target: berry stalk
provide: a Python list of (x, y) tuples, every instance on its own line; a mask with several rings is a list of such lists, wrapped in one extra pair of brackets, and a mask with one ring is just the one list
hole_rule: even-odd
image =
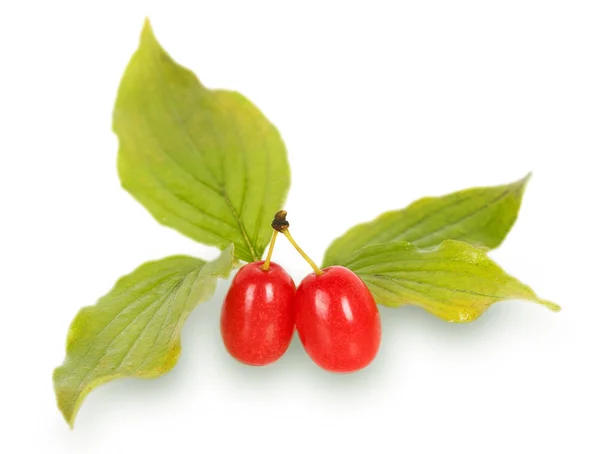
[(278, 232), (277, 230), (274, 230), (270, 243), (268, 251), (267, 256), (263, 265), (262, 268), (264, 271), (268, 271), (270, 267), (271, 260), (275, 244)]

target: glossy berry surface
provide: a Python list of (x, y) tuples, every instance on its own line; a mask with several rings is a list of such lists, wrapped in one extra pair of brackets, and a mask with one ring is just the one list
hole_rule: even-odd
[(345, 267), (334, 266), (323, 269), (323, 275), (309, 274), (298, 287), (295, 300), (296, 308), (296, 328), (304, 348), (313, 361), (324, 369), (334, 372), (351, 372), (364, 368), (372, 362), (378, 352), (381, 340), (381, 326), (379, 312), (372, 295), (367, 287), (357, 275)]
[(244, 363), (257, 366), (272, 363), (282, 356), (289, 346), (293, 334), (295, 317), (294, 306), (295, 284), (287, 272), (280, 266), (272, 262), (268, 271), (262, 269), (263, 261), (248, 263), (239, 269), (233, 280), (222, 307), (220, 324), (222, 337), (226, 348), (233, 357)]

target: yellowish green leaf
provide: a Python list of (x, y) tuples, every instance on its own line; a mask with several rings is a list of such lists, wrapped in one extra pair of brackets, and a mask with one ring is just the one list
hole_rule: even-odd
[(356, 253), (341, 265), (348, 267), (360, 276), (370, 289), (378, 303), (394, 307), (409, 304), (421, 306), (429, 312), (445, 320), (452, 322), (468, 322), (477, 318), (492, 304), (500, 301), (517, 299), (536, 302), (556, 311), (561, 309), (558, 305), (537, 296), (532, 289), (506, 273), (481, 250), (461, 241), (446, 240), (433, 250), (421, 250), (406, 242), (396, 242), (367, 246)]
[(277, 130), (253, 104), (237, 92), (207, 89), (192, 72), (176, 63), (159, 44), (147, 20), (141, 34), (139, 47), (129, 62), (120, 85), (114, 111), (113, 128), (119, 139), (118, 170), (122, 185), (160, 222), (200, 242), (222, 248), (234, 243), (237, 258), (248, 262), (260, 259), (271, 235), (270, 223), (274, 212), (282, 208), (290, 183), (290, 173), (285, 146)]
[(113, 289), (93, 306), (82, 308), (72, 323), (67, 336), (66, 358), (63, 365), (54, 370), (53, 379), (58, 406), (67, 422), (72, 426), (80, 406), (90, 391), (106, 382), (125, 377), (154, 378), (164, 374), (176, 365), (181, 349), (180, 334), (185, 320), (195, 307), (212, 296), (218, 277), (225, 277), (231, 272), (233, 261), (233, 246), (229, 246), (213, 263), (186, 256), (173, 256), (161, 260), (145, 263), (131, 273), (119, 279)]
[(493, 249), (500, 245), (516, 221), (524, 191), (530, 176), (528, 175), (523, 179), (507, 185), (467, 189), (439, 197), (426, 197), (415, 202), (403, 209), (384, 213), (372, 221), (355, 226), (333, 242), (326, 252), (323, 267), (342, 263), (356, 251), (368, 245), (398, 241), (407, 241), (422, 249), (434, 247), (447, 239), (461, 240), (482, 249)]

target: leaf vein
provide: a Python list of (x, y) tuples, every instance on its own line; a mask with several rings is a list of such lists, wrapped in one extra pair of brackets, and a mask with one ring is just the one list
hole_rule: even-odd
[[(82, 356), (86, 356), (94, 345), (97, 339), (114, 323), (129, 309), (136, 306), (140, 301), (150, 293), (163, 284), (178, 274), (178, 272), (168, 273), (168, 275), (164, 279), (157, 282), (150, 288), (144, 293), (130, 303), (126, 304), (114, 317), (110, 322), (105, 325), (97, 335), (91, 341), (87, 349)], [(83, 329), (85, 329), (91, 319), (91, 316), (89, 321), (84, 325)], [(153, 279), (149, 279), (143, 283), (144, 285), (152, 280)], [(120, 296), (123, 292), (119, 294)]]
[(475, 296), (480, 296), (494, 299), (513, 298), (515, 297), (508, 296), (489, 294), (477, 292), (470, 290), (461, 289), (434, 284), (429, 282), (425, 282), (412, 279), (400, 278), (394, 279), (384, 275), (375, 275), (382, 278), (391, 280), (395, 282), (400, 281), (404, 283), (412, 283), (426, 287), (430, 287), (448, 291), (452, 293), (461, 293), (470, 295)]
[[(101, 353), (99, 358), (94, 365), (90, 367), (90, 368), (82, 380), (80, 381), (79, 388), (80, 389), (87, 383), (90, 377), (98, 366), (102, 360), (106, 355), (116, 340), (131, 326), (135, 323), (138, 318), (157, 303), (162, 301), (161, 298), (157, 298), (156, 300), (150, 303), (133, 318), (108, 344)], [(72, 399), (73, 401), (77, 399), (79, 393), (76, 393)], [(171, 289), (164, 293), (167, 293), (178, 284), (175, 284)]]
[[(171, 110), (179, 127), (197, 155), (203, 156), (190, 133), (183, 122), (176, 105), (173, 101), (174, 97), (170, 84), (165, 80), (161, 65), (157, 64), (157, 57), (155, 56), (152, 61), (157, 67), (157, 72), (162, 80), (163, 85), (167, 87), (171, 100), (170, 104)], [(215, 179), (221, 185), (221, 193), (236, 221), (253, 259), (258, 260), (257, 255), (250, 241), (244, 226), (227, 193), (224, 182), (219, 180), (212, 171), (211, 167), (206, 165), (207, 170), (212, 174)], [(208, 122), (221, 149), (223, 144), (221, 136), (219, 132), (214, 125), (214, 119), (211, 117)], [(222, 166), (222, 160), (219, 155), (219, 160)]]
[(418, 239), (414, 241), (415, 244), (424, 242), (424, 240), (449, 229), (468, 219), (472, 218), (486, 209), (498, 203), (505, 198), (511, 192), (510, 189), (505, 189), (502, 193), (490, 202), (483, 205), (477, 209), (473, 211), (453, 222), (437, 229)]
[[(115, 374), (119, 371), (121, 367), (125, 362), (125, 361), (139, 342), (139, 341), (160, 311), (160, 309), (164, 307), (168, 300), (172, 295), (176, 294), (186, 278), (182, 278), (180, 282), (174, 287), (166, 293), (164, 299), (158, 298), (156, 302), (161, 301), (161, 305), (157, 309), (150, 319), (140, 331), (135, 340), (131, 344), (126, 353), (114, 369)], [(146, 356), (151, 353), (152, 349), (150, 349)]]
[[(402, 284), (396, 280), (383, 275), (372, 275), (372, 277), (386, 281), (388, 281), (401, 288), (413, 294), (416, 294), (418, 299), (426, 298), (426, 299), (435, 304), (441, 302), (446, 304), (451, 307), (454, 306), (469, 308), (472, 306), (470, 305), (463, 304), (448, 300), (444, 298), (436, 296), (435, 298), (429, 296), (418, 290), (406, 286), (406, 282), (402, 283)], [(427, 310), (427, 306), (422, 302), (412, 301), (410, 304), (424, 306)]]
[(166, 324), (167, 320), (171, 317), (174, 304), (177, 294), (173, 292), (170, 296), (168, 303), (168, 310), (163, 321), (151, 346), (139, 365), (133, 373), (133, 375), (137, 374), (145, 365), (150, 355), (154, 350), (155, 347)]

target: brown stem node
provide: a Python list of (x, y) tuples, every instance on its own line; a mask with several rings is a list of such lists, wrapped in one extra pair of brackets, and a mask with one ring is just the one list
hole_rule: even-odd
[(286, 219), (287, 211), (283, 210), (279, 210), (275, 215), (273, 220), (271, 224), (272, 228), (278, 232), (282, 233), (286, 231), (289, 227), (289, 223)]

